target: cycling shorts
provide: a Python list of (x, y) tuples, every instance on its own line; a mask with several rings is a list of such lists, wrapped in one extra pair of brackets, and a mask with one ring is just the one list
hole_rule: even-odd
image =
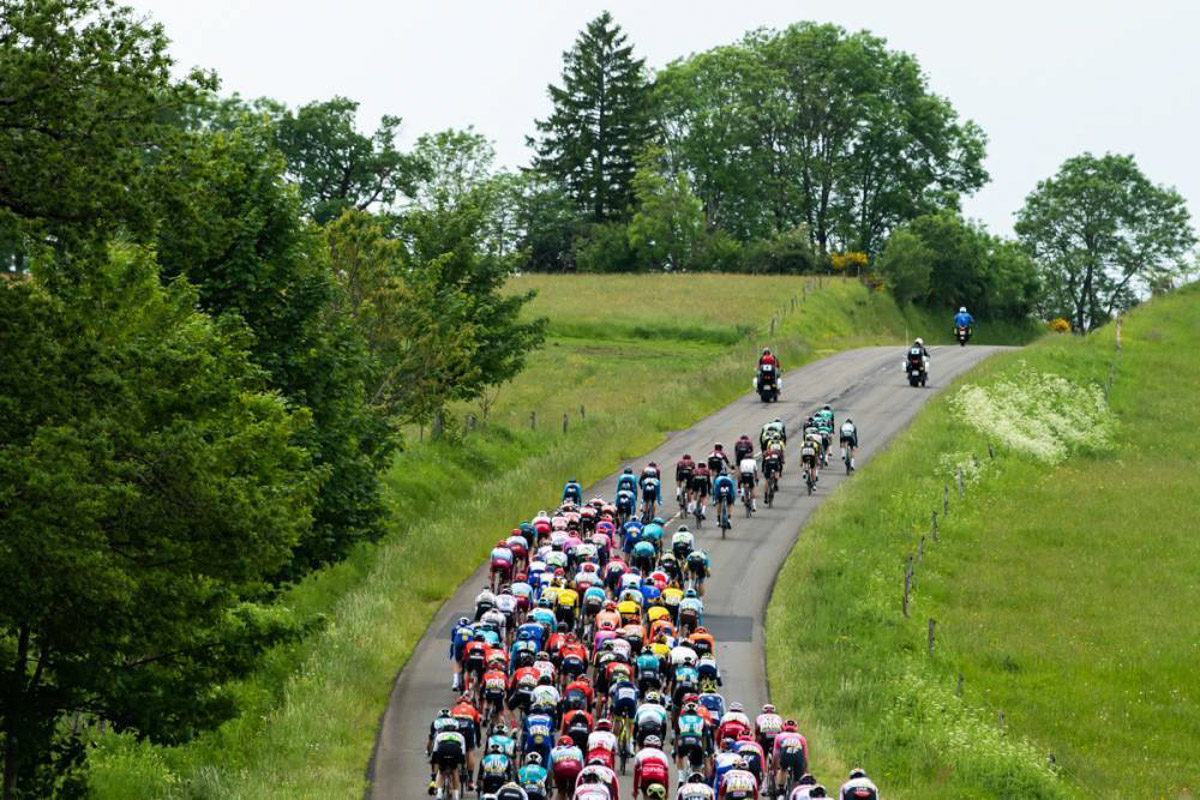
[(695, 493), (699, 497), (707, 497), (709, 493), (708, 489), (709, 489), (707, 482), (700, 482), (698, 483), (694, 483), (690, 486), (690, 490)]
[(815, 464), (817, 458), (816, 453), (806, 452), (802, 452), (801, 456), (802, 464)]
[(615, 717), (632, 717), (636, 712), (638, 703), (636, 697), (624, 697), (613, 700), (612, 711)]
[(465, 763), (465, 755), (462, 744), (451, 740), (438, 742), (431, 755), (431, 762), (436, 766), (454, 770)]
[(799, 778), (806, 770), (806, 765), (803, 751), (800, 747), (781, 749), (778, 762), (778, 768), (787, 772), (794, 777)]
[(752, 488), (756, 485), (757, 481), (756, 475), (753, 473), (741, 473), (739, 477), (739, 486), (748, 487)]
[(857, 447), (857, 435), (852, 435), (848, 436), (843, 434), (840, 437), (839, 441), (842, 443), (850, 442), (852, 447)]

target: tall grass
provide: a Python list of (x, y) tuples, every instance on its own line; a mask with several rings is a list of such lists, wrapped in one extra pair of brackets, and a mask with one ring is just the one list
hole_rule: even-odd
[[(844, 347), (901, 342), (909, 332), (934, 326), (928, 315), (898, 308), (888, 297), (856, 282), (826, 279), (792, 310), (790, 297), (805, 295), (803, 279), (704, 275), (683, 280), (653, 276), (520, 278), (514, 288), (539, 288), (535, 312), (550, 314), (552, 337), (518, 378), (500, 390), (485, 426), (458, 439), (410, 443), (386, 476), (394, 506), (394, 532), (380, 545), (359, 550), (348, 561), (310, 577), (287, 595), (283, 606), (318, 629), (301, 643), (272, 651), (259, 672), (231, 688), (243, 711), (238, 717), (187, 745), (167, 749), (109, 733), (91, 752), (90, 783), (95, 796), (106, 798), (198, 797), (203, 798), (345, 797), (362, 793), (366, 764), (394, 675), (402, 667), (437, 608), (484, 558), (498, 530), (556, 499), (568, 472), (587, 483), (606, 475), (620, 461), (651, 449), (668, 431), (688, 425), (747, 391), (756, 349), (770, 339), (789, 367)], [(539, 411), (539, 429), (529, 430), (530, 410)], [(769, 319), (786, 305), (771, 338)], [(561, 435), (561, 414), (570, 414), (569, 433)], [(461, 405), (454, 412), (480, 414), (478, 407)]]
[[(1098, 407), (1115, 355), (1113, 326), (1083, 338), (1052, 337), (1019, 354), (994, 358), (964, 380), (965, 387), (932, 402), (911, 427), (816, 514), (785, 565), (767, 614), (768, 664), (774, 697), (813, 731), (815, 766), (830, 781), (858, 762), (866, 766), (889, 796), (901, 798), (1154, 796), (1191, 797), (1200, 785), (1200, 682), (1196, 681), (1200, 551), (1196, 530), (1200, 412), (1194, 398), (1200, 383), (1200, 292), (1190, 288), (1139, 309), (1129, 317), (1108, 405)], [(916, 553), (925, 538), (908, 620), (900, 613), (905, 559)], [(951, 486), (951, 515), (940, 522), (939, 543), (930, 539), (930, 510), (939, 510), (945, 484)], [(959, 502), (953, 481), (959, 467), (966, 473), (966, 497)], [(928, 619), (937, 619), (935, 651), (925, 651)], [(979, 397), (1002, 398), (980, 419)], [(1023, 415), (1033, 424), (1009, 437)], [(988, 458), (989, 440), (998, 448), (996, 460)]]

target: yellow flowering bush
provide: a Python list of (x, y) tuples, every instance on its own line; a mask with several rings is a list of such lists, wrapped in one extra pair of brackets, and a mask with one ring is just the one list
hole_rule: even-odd
[(1070, 323), (1065, 319), (1060, 317), (1053, 320), (1048, 323), (1048, 327), (1052, 332), (1059, 333), (1069, 333), (1071, 329)]

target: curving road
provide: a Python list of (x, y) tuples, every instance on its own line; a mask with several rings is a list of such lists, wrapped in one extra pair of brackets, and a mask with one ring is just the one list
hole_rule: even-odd
[[(663, 468), (668, 507), (673, 507), (673, 463), (686, 451), (699, 461), (720, 440), (729, 448), (743, 432), (755, 439), (761, 425), (779, 415), (794, 433), (808, 413), (827, 402), (833, 406), (839, 423), (849, 415), (860, 429), (859, 467), (901, 430), (935, 391), (1001, 347), (932, 347), (930, 385), (924, 389), (909, 388), (902, 370), (903, 347), (867, 348), (843, 352), (785, 374), (782, 401), (767, 407), (749, 393), (686, 430), (672, 434), (658, 449), (628, 464), (638, 469), (652, 459)], [(788, 448), (789, 464), (773, 509), (760, 505), (758, 515), (747, 521), (738, 506), (732, 515), (733, 527), (725, 541), (709, 519), (696, 539), (711, 555), (713, 574), (706, 584), (705, 621), (717, 640), (727, 702), (741, 701), (751, 715), (767, 698), (763, 636), (764, 611), (776, 574), (809, 514), (845, 477), (837, 461), (823, 474), (816, 495), (806, 497), (793, 446)], [(369, 799), (424, 798), (428, 777), (424, 748), (429, 723), (440, 708), (451, 704), (448, 634), (454, 620), (472, 610), (475, 596), (488, 579), (484, 564), (438, 612), (395, 682), (368, 770)], [(586, 490), (583, 497), (613, 497), (617, 472)], [(506, 530), (516, 521), (500, 520), (498, 530)]]

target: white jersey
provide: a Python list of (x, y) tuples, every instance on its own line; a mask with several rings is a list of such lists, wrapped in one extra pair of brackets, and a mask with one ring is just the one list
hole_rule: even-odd
[(680, 786), (674, 800), (714, 800), (715, 796), (712, 788), (706, 784), (687, 783)]
[(587, 748), (588, 754), (597, 750), (603, 750), (614, 753), (616, 752), (617, 744), (617, 739), (614, 733), (607, 731), (595, 731), (590, 734), (587, 740)]
[[(857, 797), (878, 797), (878, 789), (869, 778), (862, 777), (852, 779), (843, 784), (838, 796), (844, 800)], [(869, 794), (860, 790), (868, 790)]]
[(847, 438), (855, 436), (856, 432), (856, 427), (852, 422), (847, 422), (842, 425), (840, 430), (842, 436)]
[(757, 461), (752, 457), (746, 457), (739, 462), (739, 470), (742, 475), (749, 476), (756, 476), (758, 471)]

